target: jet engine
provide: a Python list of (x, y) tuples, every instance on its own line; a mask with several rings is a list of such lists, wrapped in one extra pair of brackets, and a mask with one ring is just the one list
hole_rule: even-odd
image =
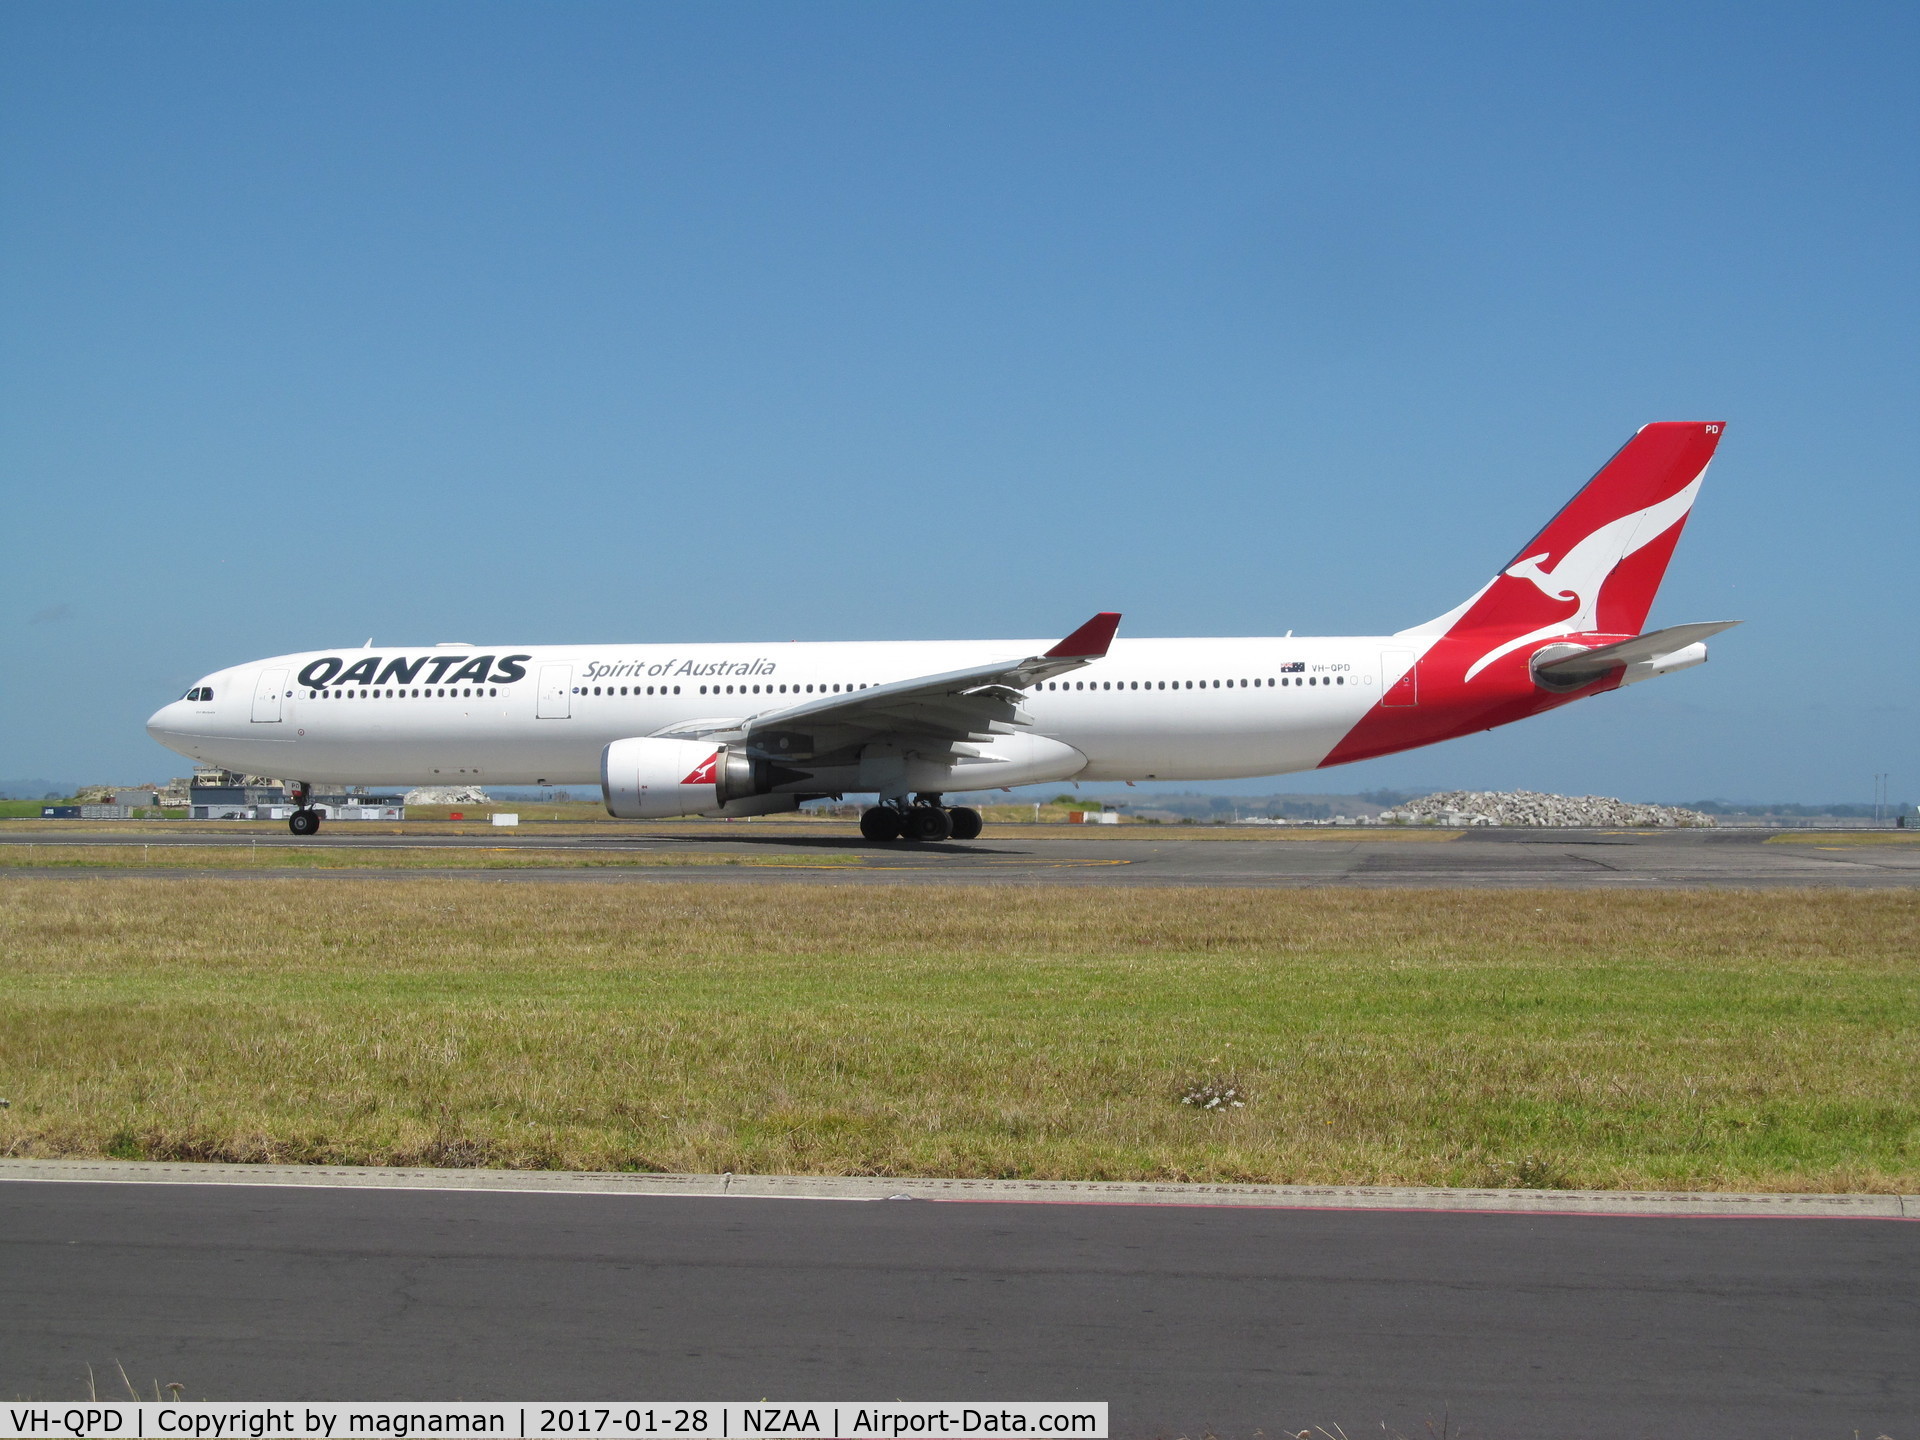
[(601, 766), (603, 796), (607, 812), (618, 818), (663, 818), (702, 813), (755, 814), (798, 808), (800, 794), (772, 794), (775, 785), (806, 779), (805, 774), (712, 742), (642, 737), (618, 740), (604, 747)]

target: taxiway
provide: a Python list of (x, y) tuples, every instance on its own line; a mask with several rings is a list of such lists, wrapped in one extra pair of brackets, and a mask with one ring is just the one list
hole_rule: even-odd
[(85, 1398), (86, 1370), (184, 1384), (188, 1398), (775, 1398), (1108, 1399), (1116, 1437), (1394, 1431), (1520, 1436), (1905, 1434), (1920, 1406), (1920, 1228), (1897, 1220), (1684, 1218), (1080, 1204), (906, 1202), (228, 1185), (0, 1181), (0, 1234), (9, 1303), (0, 1309), (0, 1382), (18, 1397)]
[[(1412, 840), (1330, 830), (1294, 837), (1205, 838), (1131, 829), (1122, 835), (1022, 834), (1017, 827), (995, 827), (980, 841), (873, 845), (846, 827), (828, 833), (789, 825), (686, 826), (543, 835), (535, 831), (486, 834), (358, 834), (341, 825), (313, 838), (229, 831), (210, 823), (189, 830), (36, 832), (24, 827), (0, 832), (0, 846), (31, 845), (46, 855), (59, 845), (127, 847), (127, 868), (17, 864), (0, 873), (78, 877), (173, 873), (325, 878), (393, 878), (452, 875), (509, 882), (640, 883), (668, 880), (727, 884), (796, 883), (1450, 887), (1496, 886), (1557, 888), (1847, 886), (1920, 887), (1920, 844), (1886, 837), (1887, 844), (1754, 830), (1605, 831), (1486, 829)], [(298, 870), (256, 866), (253, 851), (283, 847), (365, 855), (369, 868)], [(234, 867), (169, 869), (166, 851), (176, 846), (233, 848)], [(507, 851), (523, 863), (551, 853), (556, 865), (499, 870), (463, 865), (462, 858)], [(416, 852), (410, 869), (379, 871), (380, 852), (398, 847)], [(646, 861), (629, 867), (565, 868), (569, 860), (623, 857)], [(445, 861), (418, 868), (420, 851)], [(712, 864), (727, 856), (754, 863)], [(704, 863), (675, 865), (681, 855)]]

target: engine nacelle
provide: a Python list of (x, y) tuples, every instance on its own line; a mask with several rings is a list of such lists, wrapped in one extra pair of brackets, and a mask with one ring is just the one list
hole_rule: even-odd
[(645, 737), (618, 740), (604, 747), (601, 766), (603, 795), (607, 811), (616, 818), (666, 818), (719, 810), (730, 802), (761, 794), (768, 788), (753, 759), (714, 742)]

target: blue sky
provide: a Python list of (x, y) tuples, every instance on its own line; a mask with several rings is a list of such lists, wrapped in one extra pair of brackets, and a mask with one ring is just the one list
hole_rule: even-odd
[(209, 668), (274, 652), (354, 642), (903, 638), (1057, 634), (1108, 607), (1137, 635), (1382, 632), (1440, 612), (1478, 586), (1641, 422), (1724, 418), (1730, 429), (1652, 620), (1746, 619), (1703, 669), (1438, 749), (1239, 790), (1469, 784), (1670, 798), (1867, 799), (1875, 771), (1919, 794), (1915, 483), (1920, 13), (1910, 6), (386, 5), (57, 4), (0, 11), (0, 472), (10, 544), (0, 575), (0, 775), (132, 781), (180, 771), (140, 722)]

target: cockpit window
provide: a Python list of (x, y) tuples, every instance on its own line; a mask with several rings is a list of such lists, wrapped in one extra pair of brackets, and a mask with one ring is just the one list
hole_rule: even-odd
[(196, 687), (187, 692), (183, 698), (188, 701), (199, 702), (210, 702), (215, 697), (212, 687)]

